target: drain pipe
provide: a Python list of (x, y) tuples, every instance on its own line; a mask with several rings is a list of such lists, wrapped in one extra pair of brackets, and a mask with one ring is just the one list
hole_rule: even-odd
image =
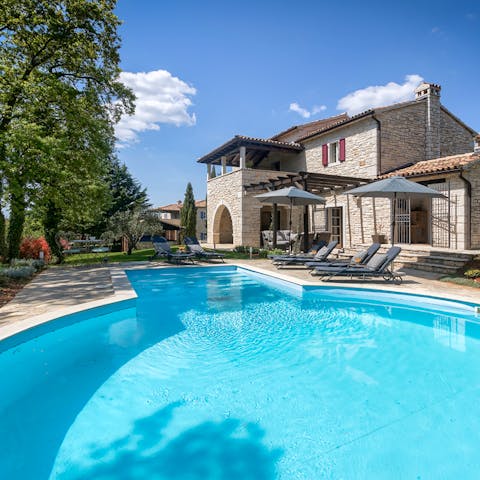
[(468, 179), (463, 176), (463, 170), (460, 170), (459, 178), (465, 183), (467, 192), (468, 206), (468, 214), (469, 216), (467, 226), (467, 233), (468, 243), (469, 244), (465, 245), (466, 249), (470, 248), (471, 244), (471, 236), (472, 214), (472, 184)]
[(381, 150), (381, 123), (379, 119), (374, 115), (376, 114), (372, 114), (372, 118), (377, 124), (377, 176), (379, 176), (382, 172)]

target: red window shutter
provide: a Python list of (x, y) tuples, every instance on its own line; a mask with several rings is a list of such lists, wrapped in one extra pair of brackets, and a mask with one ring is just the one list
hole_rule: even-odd
[(341, 162), (345, 161), (346, 157), (345, 144), (345, 140), (344, 138), (339, 140), (339, 161)]
[(324, 167), (328, 166), (328, 146), (327, 144), (323, 144), (322, 147), (322, 163)]

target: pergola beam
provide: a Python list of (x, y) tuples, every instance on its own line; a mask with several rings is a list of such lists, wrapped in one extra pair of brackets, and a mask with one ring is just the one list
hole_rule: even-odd
[(339, 190), (347, 188), (353, 188), (368, 183), (373, 180), (353, 177), (347, 177), (310, 172), (301, 172), (298, 174), (288, 174), (290, 173), (280, 174), (274, 178), (269, 178), (267, 182), (254, 183), (244, 186), (245, 191), (256, 191), (270, 189), (278, 189), (279, 187), (292, 186), (303, 189), (308, 185), (308, 191), (316, 190), (317, 191), (326, 191)]

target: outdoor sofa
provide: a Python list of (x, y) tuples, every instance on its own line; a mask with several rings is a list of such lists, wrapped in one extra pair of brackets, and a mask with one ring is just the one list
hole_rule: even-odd
[[(276, 248), (288, 248), (291, 243), (295, 238), (295, 236), (291, 234), (290, 230), (277, 230), (277, 237)], [(264, 248), (269, 248), (269, 249), (273, 248), (274, 243), (273, 242), (273, 230), (265, 230), (261, 232), (263, 244)]]

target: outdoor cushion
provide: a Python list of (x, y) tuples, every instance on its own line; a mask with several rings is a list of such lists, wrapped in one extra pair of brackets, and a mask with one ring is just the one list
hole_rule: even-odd
[(387, 254), (375, 254), (372, 258), (367, 264), (367, 267), (371, 269), (376, 270), (378, 269), (384, 264), (388, 257)]
[(326, 246), (324, 246), (318, 250), (314, 257), (314, 259), (321, 258), (328, 252), (328, 250)]
[(364, 261), (368, 254), (368, 250), (364, 250), (360, 252), (353, 256), (351, 260), (351, 264), (360, 264)]

